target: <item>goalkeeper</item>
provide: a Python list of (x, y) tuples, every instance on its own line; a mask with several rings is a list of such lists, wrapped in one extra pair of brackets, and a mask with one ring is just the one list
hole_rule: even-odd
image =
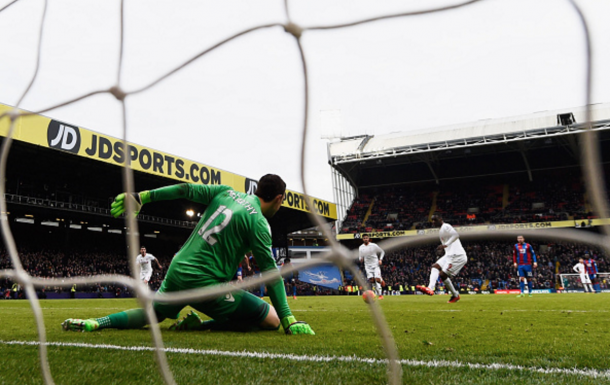
[[(267, 287), (273, 306), (248, 292), (240, 290), (210, 300), (189, 302), (184, 304), (163, 304), (162, 299), (164, 293), (174, 292), (226, 284), (233, 278), (245, 253), (251, 250), (262, 272), (277, 270), (271, 248), (272, 244), (270, 227), (266, 218), (270, 218), (280, 209), (284, 196), (286, 184), (278, 175), (267, 174), (261, 178), (254, 196), (234, 191), (231, 187), (222, 185), (210, 186), (191, 184), (180, 184), (133, 194), (119, 194), (111, 205), (111, 214), (117, 218), (127, 210), (127, 200), (131, 198), (137, 216), (142, 205), (163, 200), (185, 199), (208, 205), (192, 234), (173, 259), (153, 305), (159, 323), (167, 318), (177, 319), (181, 311), (187, 304), (213, 319), (202, 322), (195, 311), (169, 328), (176, 330), (229, 330), (233, 331), (278, 330), (281, 324), (286, 334), (315, 334), (308, 324), (296, 321), (288, 306), (281, 276), (268, 283)], [(134, 309), (95, 319), (68, 319), (62, 323), (64, 330), (93, 331), (104, 328), (132, 329), (144, 327), (148, 322), (143, 309)]]

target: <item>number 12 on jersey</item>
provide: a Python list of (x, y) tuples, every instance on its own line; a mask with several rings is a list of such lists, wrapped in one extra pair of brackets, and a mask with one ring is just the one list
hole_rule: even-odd
[[(222, 205), (211, 215), (198, 232), (198, 233), (203, 239), (205, 241), (212, 246), (218, 241), (213, 235), (218, 233), (226, 227), (229, 223), (232, 217), (233, 212), (229, 208), (228, 210), (226, 206)], [(223, 214), (225, 217), (223, 221), (219, 224), (210, 228), (208, 228), (212, 223), (220, 214)]]

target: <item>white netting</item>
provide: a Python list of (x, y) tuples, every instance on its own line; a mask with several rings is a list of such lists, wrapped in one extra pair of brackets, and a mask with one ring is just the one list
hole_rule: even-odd
[[(7, 162), (16, 120), (23, 115), (17, 109), (36, 80), (38, 71), (47, 4), (47, 0), (44, 6), (40, 28), (36, 69), (27, 87), (15, 105), (15, 110), (0, 117), (11, 121), (9, 132), (3, 143), (0, 155), (0, 203), (2, 236), (15, 269), (0, 271), (0, 277), (9, 277), (23, 286), (36, 319), (40, 343), (39, 348), (42, 373), (46, 384), (52, 384), (53, 380), (47, 357), (45, 328), (41, 308), (34, 289), (36, 285), (50, 285), (68, 287), (74, 284), (105, 283), (117, 282), (133, 288), (149, 319), (152, 338), (156, 348), (155, 353), (161, 373), (166, 383), (175, 384), (173, 376), (167, 362), (159, 328), (152, 308), (153, 294), (136, 276), (100, 276), (88, 278), (76, 278), (63, 282), (57, 279), (43, 280), (29, 276), (23, 268), (18, 255), (16, 245), (9, 226), (6, 202), (4, 198)], [(121, 75), (123, 60), (124, 1), (121, 1), (121, 44), (116, 84), (108, 88), (96, 90), (67, 101), (35, 112), (44, 113), (82, 100), (98, 94), (111, 94), (122, 104), (123, 140), (126, 146), (127, 128), (127, 113), (125, 99), (130, 96), (147, 90), (215, 49), (240, 37), (262, 29), (272, 29), (283, 30), (294, 37), (300, 57), (304, 82), (304, 119), (303, 123), (300, 173), (304, 191), (311, 207), (305, 175), (309, 111), (309, 85), (306, 55), (301, 42), (301, 37), (311, 31), (319, 31), (353, 27), (381, 21), (446, 11), (471, 5), (483, 0), (473, 0), (454, 5), (412, 12), (400, 13), (336, 25), (305, 27), (294, 24), (291, 20), (288, 0), (283, 3), (287, 22), (263, 25), (245, 30), (232, 36), (201, 52), (174, 69), (138, 89), (129, 91), (122, 88)], [(599, 167), (600, 159), (596, 132), (589, 130), (583, 135), (582, 148), (582, 165), (594, 210), (597, 215), (607, 218), (608, 209), (603, 177)], [(319, 225), (331, 243), (332, 250), (321, 258), (298, 265), (300, 269), (329, 262), (351, 271), (359, 285), (366, 286), (365, 279), (351, 262), (357, 256), (337, 242), (329, 232), (317, 215), (311, 214), (312, 221)], [(377, 329), (388, 359), (388, 381), (392, 384), (401, 384), (402, 368), (398, 361), (399, 357), (391, 332), (377, 303), (373, 302), (370, 307), (373, 321)], [(579, 242), (607, 248), (610, 243), (606, 240), (610, 232), (609, 227), (603, 227), (604, 235), (586, 234), (573, 230), (557, 232), (550, 230), (522, 231), (531, 237)], [(174, 303), (183, 303), (189, 300), (202, 300), (243, 288), (243, 284), (168, 294), (163, 302)], [(581, 23), (587, 48), (586, 87), (586, 105), (590, 106), (592, 77), (591, 64), (591, 44), (588, 25), (578, 5), (572, 0), (568, 0)], [(384, 241), (379, 244), (387, 251), (430, 242), (436, 235), (409, 238), (395, 238)], [(126, 226), (133, 231), (127, 232), (127, 242), (131, 250), (137, 250), (137, 221), (127, 215)], [(123, 171), (123, 191), (135, 192), (132, 170), (125, 163)], [(473, 233), (463, 235), (463, 239), (481, 239), (499, 235), (518, 235), (515, 231), (498, 231), (493, 234)], [(249, 281), (247, 286), (252, 286), (277, 278), (279, 272)], [(135, 258), (129, 258), (133, 275), (137, 272)], [(10, 7), (16, 0), (3, 7), (0, 12)], [(591, 121), (588, 109), (587, 122)]]
[[(581, 279), (581, 274), (560, 274), (560, 284), (565, 290), (569, 292), (575, 290), (586, 290)], [(601, 282), (607, 283), (606, 282), (610, 281), (610, 273), (606, 272), (601, 272), (596, 275), (597, 279)]]

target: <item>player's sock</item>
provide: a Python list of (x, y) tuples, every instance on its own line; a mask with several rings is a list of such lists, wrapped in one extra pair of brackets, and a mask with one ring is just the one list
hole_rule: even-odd
[(297, 294), (296, 285), (293, 285), (293, 297), (296, 297)]
[(520, 281), (520, 288), (521, 294), (523, 294), (525, 289), (525, 283), (522, 281)]
[(454, 287), (450, 278), (448, 278), (443, 281), (445, 285), (446, 288), (448, 288), (454, 297), (458, 297), (459, 295), (459, 294)]
[(436, 286), (436, 283), (438, 279), (440, 273), (439, 270), (433, 267), (431, 270), (430, 277), (430, 281), (428, 287), (432, 290), (434, 291)]
[[(112, 314), (108, 316), (96, 319), (100, 326), (99, 329), (108, 328), (133, 329), (141, 328), (149, 323), (148, 322), (144, 309), (138, 308)], [(159, 320), (160, 323), (163, 320)]]
[(531, 296), (533, 288), (533, 284), (530, 280), (528, 283), (528, 292)]
[(601, 291), (601, 289), (600, 284), (595, 284), (594, 287), (596, 293), (602, 292)]
[(379, 296), (383, 295), (381, 284), (378, 282), (376, 282), (375, 285), (377, 292), (377, 293)]

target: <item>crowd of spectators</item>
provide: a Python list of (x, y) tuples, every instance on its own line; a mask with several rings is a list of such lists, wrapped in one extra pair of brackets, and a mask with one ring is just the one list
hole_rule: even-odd
[[(342, 226), (342, 233), (375, 232), (429, 228), (433, 225), (428, 221), (433, 204), (435, 212), (442, 213), (445, 220), (455, 226), (465, 226), (472, 225), (541, 222), (573, 219), (580, 220), (587, 220), (594, 217), (586, 209), (584, 184), (578, 174), (564, 172), (560, 174), (550, 174), (537, 178), (533, 181), (513, 181), (504, 184), (481, 181), (475, 181), (436, 185), (407, 186), (376, 189), (364, 192), (353, 203)], [(370, 216), (366, 216), (370, 208)]]
[(510, 185), (509, 205), (493, 220), (497, 223), (515, 223), (549, 221), (567, 220), (570, 215), (575, 217), (590, 216), (585, 209), (584, 192), (584, 186), (579, 177), (561, 176), (556, 175), (537, 179), (531, 183), (514, 185)]
[[(77, 250), (67, 252), (48, 249), (49, 250), (33, 251), (24, 249), (19, 251), (19, 256), (24, 269), (32, 276), (43, 279), (55, 278), (64, 280), (76, 277), (88, 277), (112, 274), (129, 275), (130, 271), (129, 263), (123, 252), (100, 252)], [(99, 297), (103, 297), (106, 292), (115, 297), (131, 297), (131, 289), (119, 283), (94, 283), (89, 285), (77, 285), (76, 291), (80, 293), (95, 293)], [(153, 265), (153, 274), (149, 282), (149, 288), (154, 291), (158, 290), (164, 278), (171, 261), (171, 257), (155, 254), (162, 266), (162, 270)], [(329, 295), (334, 292), (330, 289), (303, 282), (297, 280), (296, 283), (298, 295)], [(0, 279), (0, 292), (3, 298), (25, 298), (23, 288), (19, 285), (17, 292), (13, 292), (14, 282), (9, 279)], [(67, 293), (71, 292), (71, 286), (61, 286), (48, 285), (41, 287), (37, 287), (38, 296), (45, 299), (49, 293)], [(0, 270), (9, 269), (13, 267), (6, 250), (0, 250)], [(244, 279), (257, 276), (259, 272), (256, 262), (252, 259), (250, 270), (243, 268), (243, 275)], [(257, 295), (261, 295), (259, 287), (255, 287), (250, 290)]]
[(343, 232), (357, 232), (363, 230), (362, 222), (368, 210), (373, 199), (374, 198), (370, 195), (362, 193), (359, 197), (355, 198), (348, 212), (346, 217), (343, 222)]
[(364, 231), (369, 232), (375, 229), (382, 231), (407, 230), (413, 227), (416, 222), (426, 221), (432, 204), (432, 192), (428, 191), (420, 191), (412, 189), (400, 188), (387, 188), (375, 197), (374, 208), (366, 222)]
[[(80, 250), (74, 250), (68, 252), (48, 249), (37, 251), (23, 249), (18, 252), (23, 267), (31, 276), (43, 279), (69, 279), (73, 277), (87, 277), (112, 274), (129, 275), (130, 271), (129, 263), (124, 253), (100, 252)], [(88, 285), (77, 285), (77, 292), (98, 293), (100, 297), (105, 293), (112, 293), (117, 296), (130, 296), (130, 288), (118, 283), (95, 283)], [(157, 256), (163, 268), (162, 271), (155, 267), (149, 285), (152, 290), (157, 290), (165, 275), (172, 257)], [(58, 293), (71, 291), (71, 287), (67, 287), (48, 285), (37, 289), (42, 293), (54, 292)], [(0, 270), (9, 269), (13, 267), (6, 250), (0, 250)], [(6, 294), (6, 290), (12, 288), (12, 282), (8, 279), (0, 279), (0, 292)]]
[[(455, 225), (468, 225), (485, 223), (491, 221), (498, 213), (502, 211), (503, 193), (503, 185), (490, 185), (482, 184), (473, 186), (470, 184), (461, 184), (459, 185), (452, 185), (451, 188), (444, 188), (439, 191), (436, 202), (437, 206), (436, 212), (441, 213), (446, 221)], [(421, 227), (429, 227), (431, 224), (426, 221)]]

